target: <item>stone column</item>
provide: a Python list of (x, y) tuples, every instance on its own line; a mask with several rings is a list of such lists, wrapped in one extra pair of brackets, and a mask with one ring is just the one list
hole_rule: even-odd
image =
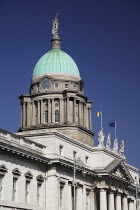
[(81, 125), (81, 101), (79, 101), (79, 112), (78, 110), (79, 114), (78, 112), (79, 117), (79, 121), (78, 119), (79, 122), (79, 125)]
[[(107, 210), (107, 201), (106, 190), (104, 189), (100, 189), (100, 210)], [(117, 210), (117, 209), (116, 208), (116, 210)]]
[(32, 101), (32, 125), (33, 125), (37, 124), (35, 122), (35, 103), (36, 102)]
[(134, 210), (134, 201), (132, 200), (130, 200), (128, 206), (129, 206), (129, 210)]
[(116, 210), (122, 210), (121, 205), (121, 195), (122, 194), (118, 193), (116, 195), (115, 201), (116, 199)]
[(23, 102), (23, 126), (26, 126), (26, 102)]
[(86, 114), (87, 116), (86, 109), (86, 104), (84, 104), (84, 126), (87, 127), (87, 122), (86, 124), (87, 120), (87, 118)]
[(44, 107), (43, 100), (41, 100), (41, 124), (44, 124)]
[(83, 102), (81, 102), (81, 125), (83, 125)]
[(24, 126), (23, 125), (23, 104), (21, 102), (20, 107), (20, 127)]
[(96, 191), (97, 190), (93, 189), (92, 196), (92, 201), (91, 210), (97, 210), (97, 204)]
[(128, 201), (127, 196), (124, 196), (122, 200), (122, 210), (128, 210)]
[(52, 115), (51, 114), (52, 118), (52, 123), (56, 122), (55, 121), (54, 117), (55, 119), (54, 112), (54, 99), (52, 99), (52, 107), (51, 111)]
[(67, 122), (68, 124), (69, 122), (69, 97), (67, 97), (66, 106), (66, 115), (67, 117), (66, 116)]
[(73, 107), (73, 122), (76, 123), (76, 98), (74, 98)]
[(63, 99), (60, 99), (60, 124), (61, 122), (63, 125), (64, 120), (63, 122), (64, 116), (64, 106)]
[(50, 99), (48, 99), (48, 124), (51, 124), (51, 106)]
[(37, 114), (38, 114), (37, 119), (38, 124), (40, 124), (40, 99), (38, 102), (37, 111), (38, 109)]
[(30, 126), (31, 118), (30, 114), (31, 114), (30, 106), (31, 106), (30, 102), (27, 102), (27, 126)]
[(108, 197), (108, 210), (115, 210), (115, 206), (114, 195), (114, 191), (110, 191)]
[(77, 187), (76, 194), (76, 210), (83, 210), (83, 201), (82, 203), (83, 199), (83, 186), (81, 185)]
[(67, 201), (68, 203), (67, 202), (68, 210), (72, 210), (72, 184), (70, 183), (68, 183), (68, 187), (67, 198), (68, 199)]
[(86, 120), (85, 118), (86, 122), (86, 126), (88, 130), (89, 128), (89, 110), (87, 106), (86, 109)]

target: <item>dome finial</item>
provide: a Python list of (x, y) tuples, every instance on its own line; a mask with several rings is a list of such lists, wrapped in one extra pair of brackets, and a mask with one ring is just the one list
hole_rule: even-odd
[(60, 46), (61, 41), (58, 34), (59, 28), (58, 15), (57, 13), (55, 17), (53, 21), (52, 19), (53, 24), (52, 25), (52, 34), (53, 36), (51, 41), (52, 43), (52, 49), (56, 48), (60, 48), (58, 49), (62, 48)]

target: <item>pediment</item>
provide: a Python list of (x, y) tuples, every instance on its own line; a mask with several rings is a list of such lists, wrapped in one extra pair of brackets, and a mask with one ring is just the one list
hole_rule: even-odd
[(127, 168), (127, 167), (124, 162), (125, 161), (119, 160), (121, 161), (117, 160), (115, 160), (111, 162), (106, 169), (108, 168), (108, 170), (109, 174), (117, 179), (133, 183), (134, 181), (134, 180), (129, 171)]
[(12, 173), (17, 176), (20, 176), (21, 174), (21, 173), (18, 168), (17, 168), (13, 170)]
[(26, 178), (31, 179), (33, 178), (33, 176), (31, 172), (27, 172), (25, 175)]
[(0, 174), (4, 174), (8, 172), (8, 170), (6, 166), (4, 165), (0, 165)]
[(43, 182), (44, 180), (43, 176), (42, 175), (38, 175), (36, 179), (37, 179), (37, 181)]

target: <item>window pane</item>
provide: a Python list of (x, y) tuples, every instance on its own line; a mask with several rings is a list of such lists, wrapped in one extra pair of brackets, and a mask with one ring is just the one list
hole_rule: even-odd
[(45, 123), (48, 123), (48, 111), (46, 109), (45, 114)]
[(25, 202), (28, 203), (29, 201), (29, 187), (30, 181), (28, 180), (26, 180), (25, 193)]
[(59, 122), (59, 111), (57, 109), (55, 112), (55, 122)]
[(16, 199), (16, 195), (17, 187), (17, 178), (15, 177), (13, 177), (13, 201), (17, 200)]
[(41, 183), (37, 183), (37, 200), (39, 206), (40, 204), (40, 195), (41, 187)]

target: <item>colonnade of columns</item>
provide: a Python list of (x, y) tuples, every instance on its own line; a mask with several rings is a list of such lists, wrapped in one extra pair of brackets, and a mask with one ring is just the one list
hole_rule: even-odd
[[(30, 101), (25, 101), (21, 102), (21, 108), (20, 123), (20, 127), (27, 127), (48, 123), (48, 124), (55, 123), (55, 119), (54, 115), (55, 109), (55, 99), (51, 99), (49, 98), (47, 99), (36, 100)], [(57, 99), (59, 102), (59, 123), (61, 124), (66, 123), (70, 124), (72, 123), (80, 125), (85, 127), (90, 130), (92, 130), (92, 129), (91, 106), (87, 105), (87, 103), (78, 99), (75, 97), (66, 97), (64, 100), (63, 98)], [(44, 119), (45, 107), (44, 104), (47, 103), (48, 119), (46, 123)]]
[(108, 191), (108, 193), (106, 189), (101, 189), (99, 190), (100, 198), (100, 210), (136, 210), (136, 209), (135, 205), (134, 200), (131, 199), (127, 197), (127, 195), (117, 192), (113, 191)]
[[(97, 191), (94, 189), (91, 190), (91, 189), (87, 191), (88, 190), (82, 187), (83, 186), (78, 186), (76, 189), (76, 210), (136, 210), (136, 207), (133, 199), (130, 199), (127, 195), (110, 190), (110, 191), (106, 189), (98, 189)], [(67, 193), (71, 196), (71, 189), (69, 185), (69, 193)], [(73, 210), (72, 205), (72, 203), (69, 208), (69, 210)], [(72, 198), (70, 197), (69, 199), (69, 203), (73, 202), (72, 201)]]

